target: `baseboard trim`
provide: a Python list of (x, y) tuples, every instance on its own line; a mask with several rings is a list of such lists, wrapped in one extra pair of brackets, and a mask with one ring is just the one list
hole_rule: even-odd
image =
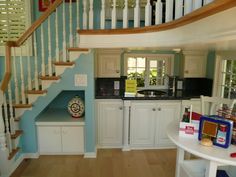
[(84, 158), (96, 158), (97, 156), (96, 152), (88, 152), (84, 153)]
[(25, 153), (24, 156), (25, 159), (35, 159), (39, 158), (39, 153)]

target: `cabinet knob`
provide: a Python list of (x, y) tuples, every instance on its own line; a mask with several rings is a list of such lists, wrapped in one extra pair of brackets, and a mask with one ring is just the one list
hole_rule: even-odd
[(120, 110), (123, 110), (123, 107), (119, 107)]
[(185, 70), (185, 73), (188, 74), (190, 72), (187, 70)]
[(153, 108), (152, 111), (156, 111), (156, 108)]
[(161, 108), (158, 108), (158, 111), (161, 111)]
[(121, 71), (117, 70), (116, 69), (116, 73), (119, 73)]

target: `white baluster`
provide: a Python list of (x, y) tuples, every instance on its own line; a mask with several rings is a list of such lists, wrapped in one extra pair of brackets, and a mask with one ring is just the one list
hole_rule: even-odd
[(177, 19), (183, 16), (183, 0), (179, 0), (175, 1), (175, 19)]
[(22, 56), (22, 49), (20, 46), (20, 52), (21, 50), (20, 57), (20, 70), (21, 84), (21, 98), (22, 104), (26, 104), (25, 90), (24, 77), (23, 63), (22, 59), (23, 61)]
[(185, 0), (184, 7), (184, 15), (188, 14), (188, 13), (192, 12), (192, 0)]
[(11, 84), (9, 84), (8, 91), (9, 105), (9, 110), (10, 124), (11, 135), (15, 134), (15, 124), (14, 126), (15, 123), (13, 115), (13, 111), (12, 98)]
[(87, 29), (87, 0), (83, 0), (83, 29)]
[[(28, 72), (28, 78), (27, 76), (28, 80), (28, 90), (32, 90), (32, 85), (31, 72), (31, 66), (29, 53), (27, 57)], [(29, 52), (30, 54), (29, 46), (27, 46), (28, 50), (28, 54)]]
[[(76, 7), (77, 17), (76, 15), (77, 19), (77, 29), (80, 29), (80, 19), (79, 6), (79, 0), (76, 1), (76, 5), (77, 9)], [(76, 32), (77, 42), (77, 46), (79, 43), (79, 35), (77, 34), (77, 30)]]
[(36, 37), (36, 33), (34, 33), (34, 85), (35, 83), (34, 87), (35, 85), (35, 90), (39, 90), (39, 82), (38, 78), (39, 80), (38, 71), (38, 63), (37, 59), (38, 61), (37, 50), (37, 46)]
[(66, 61), (67, 57), (66, 52), (66, 47), (67, 49), (66, 44), (66, 20), (65, 15), (66, 17), (65, 10), (65, 1), (63, 1), (63, 15), (62, 13), (63, 17), (63, 44), (62, 55), (63, 59), (61, 60)]
[(45, 76), (46, 75), (45, 68), (45, 53), (44, 38), (44, 28), (42, 23), (41, 28), (41, 48), (42, 52), (41, 50), (42, 55), (40, 56), (42, 56), (41, 69), (42, 76)]
[(100, 21), (101, 19), (100, 23), (100, 27), (101, 29), (105, 29), (105, 0), (101, 0), (101, 8)]
[(50, 25), (51, 27), (50, 22), (50, 15), (48, 18), (48, 72), (49, 76), (52, 76), (52, 61), (51, 46), (51, 29)]
[(128, 28), (128, 14), (129, 16), (128, 9), (128, 0), (125, 0), (124, 4), (123, 13), (123, 28)]
[(11, 151), (12, 153), (12, 149), (11, 136), (9, 129), (9, 120), (7, 110), (7, 106), (6, 97), (4, 94), (4, 100), (3, 107), (4, 111), (5, 123), (6, 137), (7, 146), (10, 153)]
[(215, 0), (204, 0), (204, 5), (208, 4), (214, 1)]
[(163, 15), (162, 11), (163, 7), (161, 0), (158, 0), (155, 5), (156, 6), (155, 17), (155, 25), (162, 24), (162, 19)]
[(167, 0), (166, 3), (166, 11), (165, 22), (169, 22), (173, 20), (173, 0)]
[[(58, 22), (58, 12), (59, 14), (58, 10), (59, 11), (57, 7), (55, 17), (56, 24), (55, 25), (55, 31), (56, 39), (55, 37), (56, 49), (55, 48), (56, 52), (55, 50), (56, 56), (56, 61), (59, 62), (60, 56), (59, 44), (59, 40), (57, 39), (59, 39), (59, 35), (58, 30), (59, 29)], [(77, 1), (78, 3), (78, 0)]]
[(2, 151), (6, 150), (6, 145), (5, 130), (5, 126), (2, 114), (2, 107), (4, 100), (4, 98), (2, 90), (0, 88), (0, 150), (4, 150)]
[(116, 28), (116, 22), (117, 18), (116, 9), (116, 0), (113, 0), (113, 4), (112, 13), (112, 17), (111, 28), (114, 29)]
[(14, 59), (13, 63), (14, 77), (14, 84), (15, 90), (14, 88), (15, 92), (14, 91), (15, 94), (15, 103), (18, 104), (20, 103), (19, 98), (19, 92), (18, 81), (17, 77), (16, 62), (16, 51), (15, 47), (13, 48), (14, 52)]
[(152, 8), (150, 2), (150, 0), (147, 0), (147, 3), (145, 7), (145, 26), (150, 26), (151, 24), (151, 20)]
[(70, 0), (69, 11), (70, 25), (70, 32), (69, 37), (70, 47), (73, 47), (73, 36), (72, 27), (73, 23), (72, 14), (72, 0)]
[(192, 0), (194, 1), (193, 4), (193, 9), (195, 10), (201, 7), (202, 5), (202, 0)]
[(90, 0), (90, 4), (89, 13), (89, 29), (93, 29), (93, 19), (94, 21), (93, 15), (94, 17), (93, 8), (93, 0)]
[(137, 0), (136, 0), (136, 4), (134, 10), (134, 27), (139, 27), (140, 25), (140, 6), (139, 2), (141, 1)]

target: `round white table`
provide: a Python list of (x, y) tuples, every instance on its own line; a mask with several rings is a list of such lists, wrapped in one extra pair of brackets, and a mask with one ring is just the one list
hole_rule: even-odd
[(236, 152), (236, 146), (232, 145), (228, 148), (227, 149), (215, 146), (209, 147), (208, 147), (201, 145), (197, 139), (188, 138), (184, 137), (180, 137), (179, 134), (178, 127), (179, 129), (179, 123), (177, 122), (173, 122), (168, 126), (167, 130), (167, 134), (170, 139), (177, 145), (177, 149), (176, 170), (176, 177), (182, 177), (179, 175), (180, 171), (180, 166), (184, 161), (184, 155), (185, 151), (195, 155), (202, 158), (206, 160), (207, 164), (206, 165), (205, 177), (216, 177), (216, 173), (217, 169), (218, 166), (227, 165), (229, 165), (236, 166), (236, 158), (231, 158), (230, 155), (231, 153)]

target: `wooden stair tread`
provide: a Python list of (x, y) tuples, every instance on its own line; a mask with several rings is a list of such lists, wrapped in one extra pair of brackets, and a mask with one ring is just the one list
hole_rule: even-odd
[(39, 78), (42, 80), (58, 80), (62, 77), (58, 76), (40, 76)]
[(54, 65), (59, 66), (71, 66), (75, 64), (75, 62), (71, 62), (69, 61), (67, 62), (62, 61), (58, 62), (54, 62)]
[(23, 130), (17, 130), (16, 129), (15, 134), (11, 135), (11, 139), (16, 139), (18, 137), (22, 134), (23, 134)]
[(88, 52), (90, 50), (87, 48), (81, 48), (74, 47), (66, 49), (69, 51), (77, 51)]
[(13, 104), (14, 108), (30, 108), (34, 105), (30, 104), (14, 104), (14, 106)]
[(30, 94), (42, 94), (47, 93), (47, 90), (28, 90), (27, 93)]
[(11, 160), (17, 153), (18, 151), (19, 153), (20, 149), (18, 146), (15, 150), (14, 148), (10, 154), (9, 153), (8, 160)]

